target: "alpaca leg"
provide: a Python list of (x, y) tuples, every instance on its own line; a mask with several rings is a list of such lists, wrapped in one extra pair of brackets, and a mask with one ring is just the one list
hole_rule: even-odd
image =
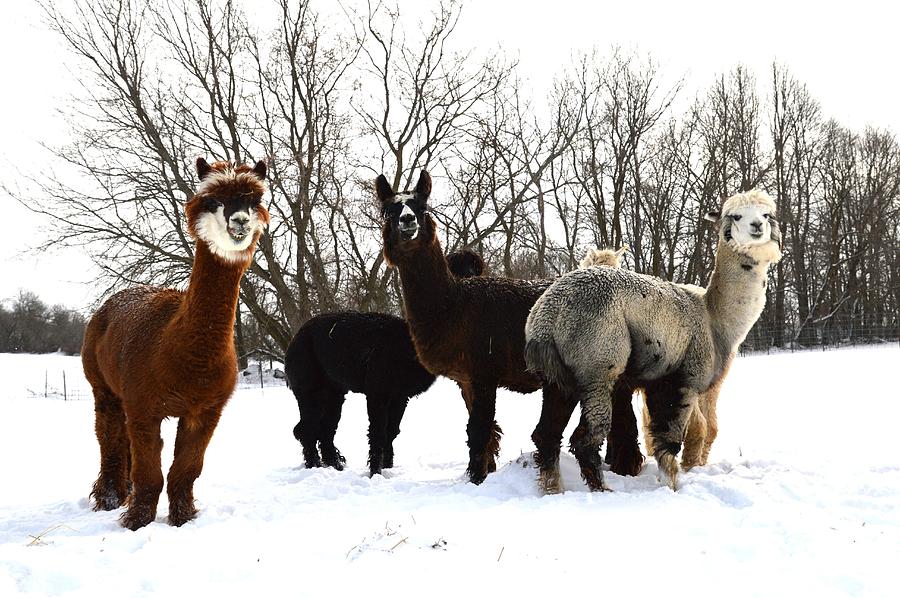
[(711, 447), (717, 436), (718, 431), (717, 416), (717, 402), (719, 390), (716, 386), (714, 393), (712, 388), (707, 392), (705, 401), (706, 409), (705, 413), (706, 423), (706, 432), (704, 442), (699, 461), (699, 465), (705, 466), (708, 462), (708, 458)]
[(612, 419), (612, 395), (614, 380), (597, 380), (584, 385), (577, 394), (582, 410), (582, 422), (578, 425), (584, 432), (579, 434), (578, 427), (571, 441), (571, 447), (581, 467), (583, 477), (592, 491), (603, 491), (608, 490), (603, 479), (599, 450), (609, 433)]
[(368, 435), (369, 443), (369, 464), (370, 476), (382, 473), (384, 454), (384, 449), (387, 441), (388, 399), (379, 396), (367, 395), (367, 409), (369, 420), (369, 431)]
[(704, 402), (705, 397), (701, 395), (695, 408), (691, 410), (686, 430), (681, 460), (681, 466), (683, 470), (688, 470), (695, 466), (700, 464), (707, 433), (707, 426), (706, 419), (702, 412), (700, 405)]
[(706, 465), (711, 447), (717, 436), (718, 431), (717, 414), (717, 404), (722, 385), (732, 363), (734, 358), (734, 353), (728, 358), (720, 375), (704, 394), (704, 399), (700, 404), (701, 410), (706, 419), (707, 428), (704, 443), (699, 462), (700, 465)]
[(293, 430), (294, 437), (301, 443), (304, 460), (306, 468), (319, 467), (323, 466), (317, 446), (320, 431), (323, 407), (322, 402), (328, 400), (328, 395), (322, 391), (302, 390), (298, 389), (294, 391), (298, 405), (300, 419)]
[(662, 472), (668, 477), (669, 485), (673, 490), (677, 490), (677, 478), (679, 467), (676, 456), (680, 450), (690, 416), (697, 403), (697, 392), (687, 388), (681, 388), (670, 382), (665, 382), (646, 388), (648, 406), (650, 413), (650, 426), (653, 439), (653, 453)]
[[(502, 430), (499, 426), (496, 421), (493, 421), (490, 437), (487, 447), (487, 454), (489, 455), (487, 469), (490, 474), (496, 471), (496, 458), (499, 456), (500, 442), (502, 435)], [(468, 412), (471, 418), (475, 392), (473, 386), (469, 383), (458, 383)]]
[(495, 459), (489, 447), (494, 429), (495, 406), (496, 400), (496, 385), (488, 383), (472, 384), (473, 396), (472, 409), (467, 426), (467, 432), (469, 451), (469, 461), (467, 473), (471, 482), (477, 484), (483, 482), (489, 472), (491, 462)]
[(125, 504), (129, 491), (130, 453), (125, 416), (120, 399), (107, 389), (95, 388), (95, 429), (100, 449), (100, 472), (90, 494), (94, 501), (94, 510), (112, 510)]
[(383, 460), (383, 468), (394, 468), (394, 455), (393, 442), (399, 434), (400, 430), (400, 425), (410, 398), (403, 396), (392, 398), (389, 406), (386, 441)]
[(163, 487), (163, 477), (161, 469), (161, 454), (163, 442), (160, 433), (161, 419), (128, 419), (127, 426), (131, 450), (131, 479), (133, 486), (127, 502), (127, 509), (119, 520), (124, 527), (134, 530), (147, 525), (155, 519), (159, 496)]
[(194, 518), (197, 513), (193, 497), (193, 484), (202, 471), (206, 449), (220, 418), (220, 411), (212, 410), (204, 413), (199, 417), (183, 417), (179, 419), (174, 452), (174, 459), (167, 478), (167, 492), (169, 500), (169, 515), (168, 520), (170, 525), (180, 526)]
[(632, 388), (626, 384), (620, 383), (614, 388), (613, 397), (611, 429), (607, 441), (606, 463), (610, 464), (612, 472), (622, 475), (635, 476), (639, 474), (644, 460), (638, 442), (637, 422), (632, 405)]
[(500, 447), (500, 442), (502, 435), (502, 431), (495, 419), (492, 423), (490, 436), (487, 447), (487, 469), (488, 473), (492, 473), (496, 471), (497, 468), (496, 461), (499, 455)]
[(653, 437), (650, 424), (650, 414), (647, 397), (647, 393), (644, 389), (640, 389), (642, 401), (642, 429), (644, 437), (644, 442), (649, 456), (655, 456), (653, 452)]
[(340, 421), (344, 402), (344, 394), (337, 390), (330, 396), (324, 399), (325, 391), (322, 392), (323, 398), (319, 436), (319, 444), (322, 460), (322, 465), (334, 468), (335, 470), (342, 471), (347, 461), (334, 444), (334, 439), (338, 425)]
[(582, 413), (578, 424), (570, 438), (570, 451), (575, 457), (579, 465), (581, 475), (591, 490), (605, 490), (602, 474), (602, 460), (600, 456), (600, 446), (593, 443), (589, 430), (589, 425)]
[(556, 385), (546, 384), (543, 389), (543, 399), (540, 419), (531, 437), (537, 449), (536, 460), (539, 470), (539, 483), (541, 491), (545, 494), (556, 494), (563, 491), (559, 468), (560, 446), (563, 432), (577, 404), (573, 396), (564, 392)]

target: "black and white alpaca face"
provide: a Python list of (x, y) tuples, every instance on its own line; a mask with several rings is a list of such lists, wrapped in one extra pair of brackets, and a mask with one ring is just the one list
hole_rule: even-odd
[(197, 160), (197, 170), (201, 181), (195, 193), (195, 200), (199, 203), (193, 226), (197, 236), (204, 241), (215, 255), (229, 261), (239, 261), (244, 259), (246, 251), (268, 224), (268, 213), (261, 205), (266, 169), (265, 163), (260, 161), (251, 169), (246, 166), (235, 167), (229, 163), (218, 162), (211, 166), (202, 158)]
[(427, 171), (423, 170), (414, 190), (394, 193), (390, 185), (384, 175), (380, 175), (376, 181), (376, 189), (378, 198), (381, 203), (382, 213), (384, 224), (393, 239), (401, 243), (417, 239), (426, 227), (427, 204), (431, 190), (431, 179)]

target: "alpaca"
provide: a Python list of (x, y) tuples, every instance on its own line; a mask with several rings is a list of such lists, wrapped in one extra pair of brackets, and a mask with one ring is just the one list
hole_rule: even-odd
[[(301, 442), (306, 468), (329, 466), (341, 471), (346, 461), (334, 444), (334, 438), (340, 418), (345, 394), (350, 391), (366, 394), (369, 423), (369, 475), (381, 474), (382, 468), (392, 468), (394, 461), (393, 441), (399, 433), (401, 421), (409, 399), (427, 390), (435, 380), (435, 376), (424, 369), (417, 359), (406, 322), (394, 316), (374, 313), (343, 312), (319, 315), (310, 319), (297, 331), (286, 352), (285, 371), (288, 384), (297, 399), (301, 419), (294, 428), (294, 437)], [(478, 276), (484, 271), (484, 262), (478, 254), (465, 250), (447, 256), (453, 274), (459, 277)]]
[(451, 253), (447, 255), (447, 261), (450, 272), (459, 278), (468, 278), (476, 276), (483, 276), (486, 272), (486, 264), (480, 255), (473, 251), (464, 249)]
[(626, 244), (617, 250), (594, 248), (589, 248), (586, 253), (584, 258), (580, 262), (578, 267), (582, 269), (595, 266), (606, 266), (616, 268), (620, 267), (621, 258), (629, 248)]
[(252, 261), (255, 246), (270, 218), (261, 202), (265, 189), (266, 164), (260, 161), (253, 167), (222, 162), (208, 164), (202, 157), (195, 163), (201, 184), (185, 207), (188, 231), (197, 243), (187, 291), (145, 286), (131, 288), (112, 295), (93, 316), (87, 326), (82, 351), (83, 368), (95, 398), (96, 432), (101, 454), (100, 472), (91, 492), (95, 510), (111, 510), (127, 503), (120, 522), (133, 531), (154, 521), (162, 485), (160, 424), (165, 417), (179, 417), (172, 465), (168, 473), (169, 525), (180, 526), (196, 516), (192, 485), (201, 472), (206, 449), (238, 378), (233, 333), (240, 280)]
[[(495, 471), (501, 431), (494, 421), (497, 387), (504, 387), (517, 392), (530, 393), (542, 387), (539, 376), (526, 371), (523, 353), (525, 344), (524, 325), (529, 310), (551, 281), (526, 281), (489, 277), (459, 279), (450, 273), (438, 239), (435, 221), (427, 212), (432, 185), (430, 175), (423, 169), (414, 190), (395, 193), (383, 174), (376, 179), (376, 193), (382, 209), (384, 254), (388, 264), (398, 268), (406, 317), (418, 358), (427, 371), (450, 378), (460, 385), (469, 413), (467, 436), (469, 450), (468, 477), (475, 484), (481, 483), (489, 472)], [(545, 398), (561, 391), (554, 385), (546, 385), (543, 390)]]
[[(706, 465), (709, 453), (718, 431), (716, 407), (720, 389), (734, 356), (728, 358), (721, 374), (706, 391), (699, 396), (696, 408), (692, 410), (684, 439), (681, 466), (686, 470), (698, 465)], [(612, 421), (607, 443), (606, 463), (611, 465), (612, 471), (621, 475), (637, 475), (644, 460), (638, 445), (636, 424), (631, 407), (631, 396), (614, 396)], [(620, 256), (627, 250), (627, 246), (618, 250), (590, 248), (580, 263), (580, 269), (595, 266), (619, 267)], [(646, 398), (642, 390), (638, 389), (644, 403), (642, 414), (642, 425), (646, 446), (652, 447), (652, 436)], [(680, 285), (700, 293), (705, 293), (706, 289), (693, 285)]]
[[(613, 394), (611, 428), (606, 440), (606, 455), (604, 461), (609, 465), (611, 470), (617, 474), (634, 476), (638, 474), (643, 466), (644, 458), (639, 448), (637, 423), (632, 406), (632, 394), (627, 388), (621, 387)], [(630, 248), (626, 245), (617, 250), (593, 248), (589, 248), (579, 264), (581, 269), (597, 266), (619, 268), (622, 256)], [(581, 437), (587, 432), (586, 423), (582, 419), (572, 438), (576, 439)], [(568, 403), (569, 408), (574, 411), (575, 403)]]
[(718, 243), (715, 267), (706, 292), (621, 269), (591, 268), (573, 271), (556, 280), (536, 303), (527, 320), (525, 359), (530, 369), (564, 388), (563, 399), (545, 396), (541, 418), (533, 436), (538, 449), (541, 487), (547, 492), (560, 492), (558, 456), (562, 430), (556, 414), (573, 403), (581, 403), (584, 432), (573, 437), (572, 449), (591, 490), (606, 490), (597, 453), (610, 429), (612, 396), (642, 387), (647, 397), (653, 453), (672, 490), (677, 488), (678, 463), (675, 456), (680, 450), (687, 422), (700, 394), (708, 390), (723, 373), (725, 365), (763, 310), (768, 265), (780, 259), (780, 231), (774, 218), (775, 202), (763, 191), (751, 191), (730, 197), (719, 212), (708, 213), (707, 218), (718, 222)]

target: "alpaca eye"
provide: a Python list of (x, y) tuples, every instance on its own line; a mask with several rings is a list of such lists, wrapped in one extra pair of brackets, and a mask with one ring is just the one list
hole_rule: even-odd
[(223, 207), (223, 203), (213, 198), (207, 198), (204, 203), (204, 208), (208, 211), (213, 212), (217, 211), (221, 207)]
[(741, 215), (733, 215), (732, 218), (735, 222), (740, 221), (742, 217)]
[(767, 213), (762, 216), (766, 219), (770, 219), (771, 218), (771, 214), (769, 213)]

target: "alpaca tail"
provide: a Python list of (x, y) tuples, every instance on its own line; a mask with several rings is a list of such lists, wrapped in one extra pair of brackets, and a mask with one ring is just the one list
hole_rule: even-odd
[(577, 387), (577, 382), (573, 372), (564, 362), (558, 350), (555, 342), (551, 339), (543, 339), (531, 338), (526, 341), (525, 352), (525, 361), (528, 370), (537, 374), (545, 381), (555, 384), (565, 391), (571, 391)]

